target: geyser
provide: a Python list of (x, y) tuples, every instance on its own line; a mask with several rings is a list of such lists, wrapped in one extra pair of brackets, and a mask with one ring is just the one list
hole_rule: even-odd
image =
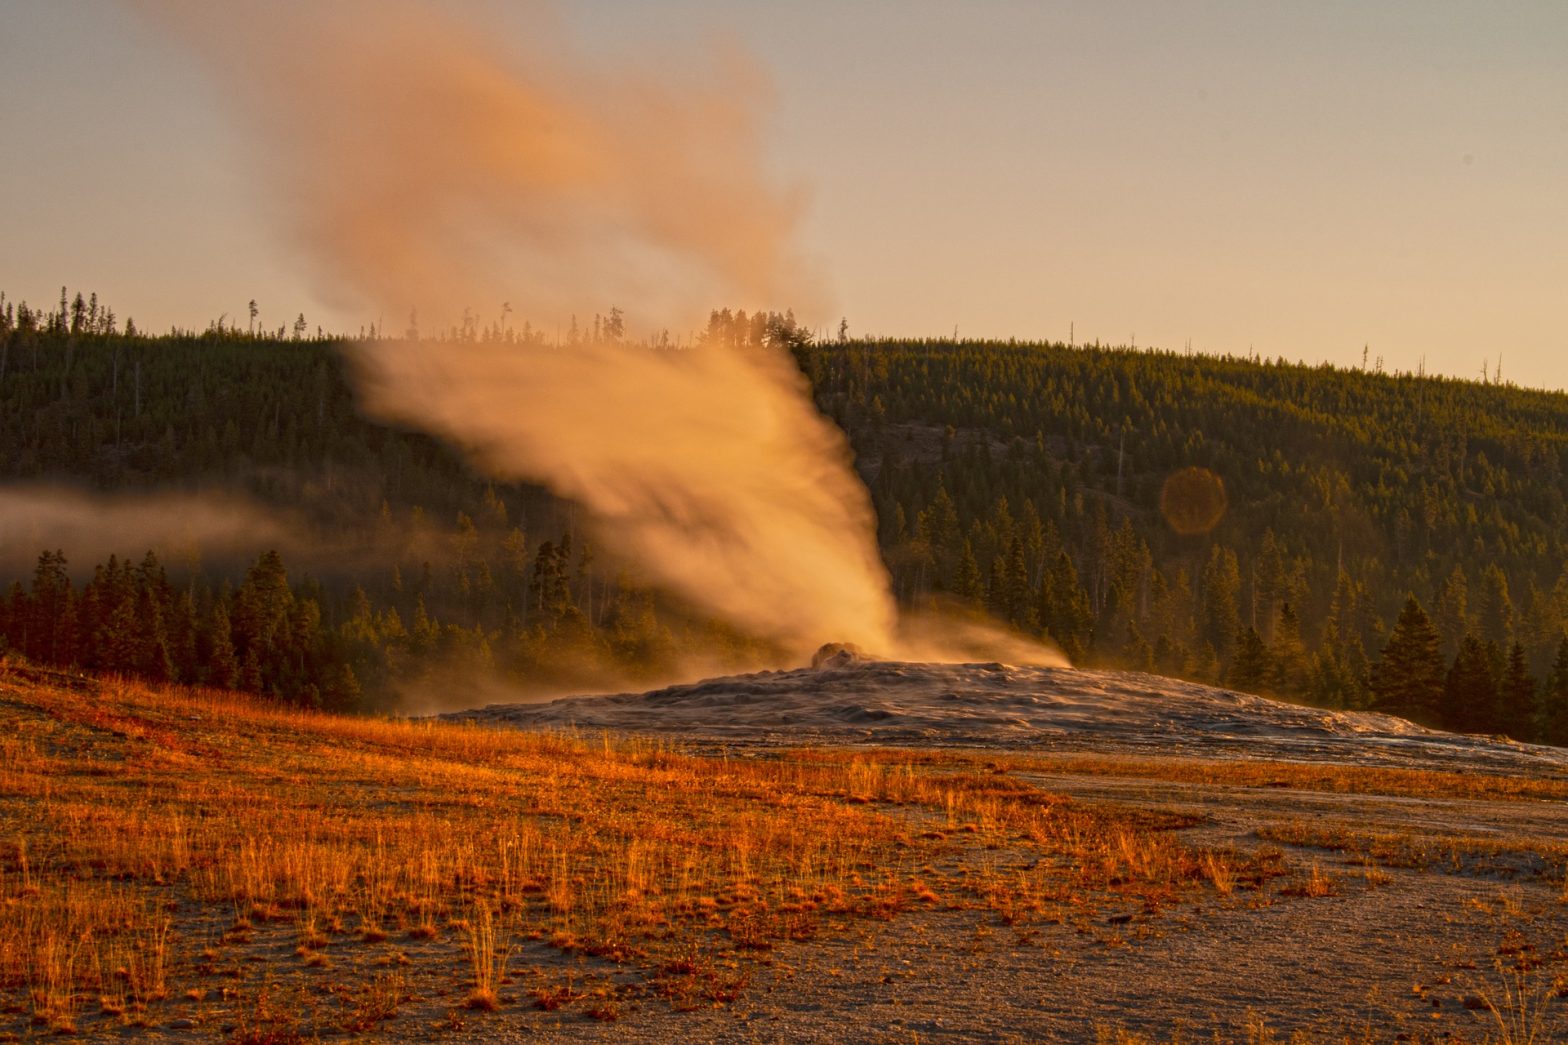
[[(768, 180), (757, 133), (763, 80), (745, 58), (727, 50), (682, 66), (706, 75), (597, 71), (554, 32), (547, 11), (532, 6), (536, 32), (512, 51), (433, 7), (388, 0), (308, 4), (300, 0), (211, 4), (196, 0), (132, 0), (193, 42), (254, 124), (258, 169), (269, 174), (289, 227), (331, 295), (391, 318), (417, 311), (428, 331), (467, 315), (471, 306), (551, 320), (624, 306), (631, 315), (680, 331), (716, 302), (753, 308), (810, 302), (814, 285), (790, 246), (798, 199)], [(431, 432), (460, 447), (486, 472), (500, 478), (541, 482), (585, 507), (598, 540), (692, 605), (777, 644), (798, 663), (827, 638), (894, 653), (946, 648), (901, 634), (877, 547), (870, 497), (854, 473), (843, 434), (817, 413), (790, 356), (780, 347), (709, 344), (673, 351), (604, 338), (548, 347), (469, 339), (436, 343), (411, 339), (360, 344), (350, 352), (366, 410), (378, 417)]]

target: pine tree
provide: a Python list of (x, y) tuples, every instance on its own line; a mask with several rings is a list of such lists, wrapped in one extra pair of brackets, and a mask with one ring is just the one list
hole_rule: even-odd
[(1312, 694), (1315, 700), (1326, 706), (1340, 708), (1364, 708), (1367, 702), (1367, 680), (1369, 665), (1357, 624), (1360, 599), (1357, 588), (1347, 572), (1341, 567), (1317, 656), (1313, 662)]
[(13, 581), (8, 590), (6, 599), (5, 626), (5, 635), (6, 643), (10, 648), (24, 652), (28, 642), (28, 628), (30, 616), (29, 596), (20, 581)]
[(1513, 642), (1516, 620), (1516, 616), (1512, 600), (1507, 576), (1497, 564), (1493, 563), (1488, 567), (1483, 576), (1481, 599), (1478, 618), (1482, 636), (1501, 647), (1506, 647)]
[(939, 482), (936, 493), (926, 511), (921, 514), (928, 541), (939, 567), (943, 568), (954, 561), (958, 553), (958, 543), (962, 537), (956, 507), (944, 484)]
[(1288, 574), (1282, 549), (1273, 530), (1269, 528), (1264, 531), (1256, 564), (1253, 612), (1263, 623), (1262, 637), (1267, 644), (1273, 642), (1273, 631), (1277, 620), (1279, 603), (1289, 598)]
[(360, 684), (351, 666), (345, 663), (339, 663), (329, 671), (324, 694), (324, 702), (329, 708), (339, 711), (350, 711), (358, 709), (362, 696)]
[(1434, 623), (1443, 639), (1443, 652), (1445, 657), (1452, 658), (1464, 636), (1471, 628), (1468, 612), (1468, 583), (1463, 567), (1456, 565), (1439, 590), (1434, 607)]
[(1299, 619), (1291, 604), (1287, 601), (1281, 603), (1277, 621), (1274, 628), (1274, 640), (1269, 647), (1269, 684), (1275, 694), (1298, 697), (1306, 692), (1309, 684), (1310, 664), (1301, 636)]
[(262, 692), (266, 681), (263, 676), (258, 650), (254, 646), (247, 650), (239, 674), (238, 687), (246, 692), (258, 693)]
[(199, 628), (195, 606), (195, 599), (191, 591), (185, 590), (176, 601), (169, 620), (169, 648), (178, 680), (189, 683), (201, 678), (201, 660), (198, 652)]
[(248, 570), (245, 580), (235, 595), (232, 625), (234, 643), (242, 664), (242, 685), (244, 689), (245, 675), (254, 654), (256, 671), (270, 680), (276, 680), (288, 643), (288, 623), (294, 600), (283, 561), (277, 551), (268, 551)]
[(1568, 635), (1560, 640), (1553, 666), (1540, 695), (1539, 720), (1539, 737), (1543, 743), (1568, 747)]
[(1497, 731), (1499, 691), (1497, 672), (1487, 642), (1472, 632), (1462, 640), (1454, 661), (1447, 674), (1443, 694), (1442, 717), (1444, 723), (1455, 730), (1471, 733), (1492, 733)]
[(71, 582), (66, 569), (67, 561), (62, 551), (44, 550), (38, 557), (27, 607), (29, 618), (25, 631), (27, 643), (23, 650), (28, 656), (43, 663), (61, 665), (72, 663), (75, 654), (74, 617)]
[(1002, 577), (1003, 584), (1002, 607), (1005, 619), (1015, 626), (1026, 627), (1036, 622), (1037, 614), (1030, 598), (1031, 586), (1022, 541), (1015, 537), (1010, 543)]
[(1388, 641), (1372, 673), (1371, 688), (1375, 707), (1380, 710), (1428, 721), (1434, 720), (1443, 701), (1444, 689), (1444, 667), (1441, 652), (1441, 638), (1424, 609), (1413, 595), (1409, 595)]
[(970, 542), (965, 539), (957, 564), (952, 587), (954, 594), (963, 599), (978, 603), (983, 601), (985, 594), (985, 585)]
[(143, 661), (141, 628), (134, 596), (128, 593), (119, 600), (95, 640), (99, 667), (108, 672), (120, 674), (135, 674)]
[(1536, 683), (1529, 671), (1524, 646), (1516, 641), (1509, 650), (1508, 660), (1499, 688), (1497, 727), (1499, 731), (1517, 740), (1528, 741), (1535, 739)]
[(233, 689), (239, 684), (239, 665), (232, 639), (230, 619), (224, 599), (220, 598), (215, 601), (207, 629), (206, 685), (220, 689)]
[(1256, 628), (1246, 624), (1240, 630), (1234, 643), (1235, 653), (1228, 677), (1228, 683), (1233, 688), (1247, 692), (1259, 692), (1266, 687), (1272, 676), (1272, 665), (1267, 647)]
[(1227, 658), (1240, 631), (1241, 619), (1239, 610), (1240, 580), (1239, 566), (1234, 553), (1218, 546), (1214, 546), (1202, 574), (1202, 618), (1201, 637), (1211, 645), (1220, 659)]
[(1045, 633), (1061, 647), (1063, 653), (1073, 662), (1078, 662), (1085, 653), (1093, 635), (1093, 616), (1089, 596), (1080, 583), (1079, 576), (1071, 558), (1063, 550), (1046, 575), (1041, 584), (1039, 617)]

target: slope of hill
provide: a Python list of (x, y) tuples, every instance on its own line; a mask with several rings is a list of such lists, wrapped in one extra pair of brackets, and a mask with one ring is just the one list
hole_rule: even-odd
[[(857, 341), (816, 344), (779, 317), (716, 313), (702, 340), (717, 344), (783, 343), (793, 349), (823, 408), (847, 430), (878, 509), (881, 545), (899, 599), (958, 598), (1059, 643), (1079, 664), (1150, 671), (1338, 708), (1381, 708), (1440, 725), (1568, 744), (1568, 396), (1501, 385), (1251, 360), (1046, 344)], [(632, 571), (604, 571), (567, 507), (536, 488), (488, 484), (432, 439), (371, 424), (357, 414), (335, 342), (213, 330), (202, 336), (126, 337), (106, 311), (63, 302), (58, 313), (15, 311), (0, 323), (0, 561), (23, 586), (8, 599), (4, 635), (35, 659), (72, 664), (104, 620), (82, 620), (55, 592), (65, 578), (80, 586), (111, 551), (134, 562), (155, 545), (171, 572), (157, 619), (182, 622), (169, 636), (89, 644), (124, 656), (91, 666), (220, 681), (341, 707), (386, 705), (438, 665), (497, 674), (510, 685), (559, 692), (678, 676), (692, 651), (717, 670), (767, 661), (768, 651), (639, 587)], [(163, 531), (119, 524), (114, 495), (137, 498), (153, 490), (249, 505), (281, 552), (298, 611), (288, 619), (289, 649), (259, 649), (255, 671), (244, 671), (252, 636), (234, 623), (242, 607), (226, 602), (234, 667), (217, 635), (225, 582), (236, 589), (265, 547), (225, 546), (204, 557)], [(55, 483), (107, 493), (92, 508), (122, 546), (62, 547), (67, 563), (34, 563), (52, 515), (26, 515)], [(1438, 638), (1418, 667), (1428, 686), (1419, 701), (1374, 670), (1408, 593), (1415, 595)], [(1167, 481), (1190, 472), (1223, 494), (1213, 518), (1174, 526)], [(465, 330), (429, 349), (460, 352), (467, 337), (521, 338), (514, 332)], [(114, 601), (136, 601), (135, 585), (117, 584)], [(200, 511), (169, 512), (194, 526)]]

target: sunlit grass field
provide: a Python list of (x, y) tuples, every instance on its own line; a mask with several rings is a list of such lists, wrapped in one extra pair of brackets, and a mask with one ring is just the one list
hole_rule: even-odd
[[(342, 717), (292, 710), (231, 694), (46, 673), (12, 663), (0, 668), (0, 1029), (89, 1032), (158, 1025), (255, 1041), (363, 1030), (434, 1007), (454, 1029), (525, 1008), (612, 1022), (646, 1005), (690, 1009), (728, 1004), (745, 993), (756, 970), (797, 944), (923, 910), (968, 909), (1008, 926), (1067, 925), (1114, 945), (1135, 911), (1141, 920), (1187, 904), (1266, 902), (1328, 890), (1323, 869), (1262, 841), (1252, 849), (1195, 847), (1179, 833), (1193, 818), (1153, 806), (1072, 800), (1032, 779), (1064, 766), (1063, 759), (881, 750), (793, 750), (739, 758), (683, 753), (664, 741), (523, 732), (426, 721)], [(1225, 769), (1243, 783), (1391, 794), (1443, 793), (1460, 785), (1441, 774), (1256, 764)], [(1467, 793), (1560, 801), (1564, 782), (1464, 777)], [(1073, 772), (1186, 778), (1195, 764), (1074, 759)]]

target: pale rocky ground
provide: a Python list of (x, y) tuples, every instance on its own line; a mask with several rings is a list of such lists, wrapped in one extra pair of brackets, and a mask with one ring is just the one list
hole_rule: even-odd
[[(922, 907), (883, 921), (828, 923), (817, 937), (726, 966), (748, 984), (735, 1002), (681, 1013), (646, 989), (641, 974), (536, 942), (519, 943), (497, 1013), (461, 1010), (464, 957), (456, 934), (338, 949), (334, 971), (296, 975), (354, 984), (397, 974), (401, 961), (451, 963), (453, 987), (421, 992), (368, 1037), (453, 1042), (593, 1041), (778, 1042), (1090, 1041), (1123, 1030), (1158, 1040), (1259, 1042), (1258, 1021), (1280, 1042), (1303, 1030), (1313, 1041), (1508, 1040), (1480, 999), (1492, 998), (1509, 1014), (1496, 961), (1524, 946), (1548, 962), (1528, 983), (1526, 1010), (1543, 1015), (1538, 1042), (1568, 1040), (1568, 954), (1568, 893), (1563, 870), (1538, 851), (1568, 844), (1568, 812), (1560, 802), (1388, 797), (1097, 775), (1066, 760), (1056, 770), (1023, 775), (1045, 789), (1088, 801), (1187, 813), (1196, 821), (1179, 835), (1194, 846), (1257, 849), (1270, 828), (1305, 823), (1317, 828), (1387, 832), (1415, 840), (1458, 835), (1489, 855), (1369, 868), (1358, 856), (1280, 844), (1297, 873), (1315, 863), (1336, 883), (1333, 896), (1287, 896), (1277, 888), (1205, 897), (1158, 911), (1098, 911), (1086, 922), (1003, 925), (995, 912)], [(661, 735), (699, 751), (758, 758), (787, 745), (868, 745), (1115, 754), (1125, 759), (1263, 759), (1440, 769), (1545, 778), (1568, 777), (1568, 751), (1435, 732), (1383, 715), (1332, 713), (1146, 675), (1064, 669), (864, 662), (718, 679), (651, 692), (488, 707), (447, 717), (522, 727)], [(197, 1002), (170, 1001), (171, 1019), (137, 1034), (154, 1040), (221, 1039), (255, 1026), (220, 995)], [(533, 1006), (531, 990), (568, 981), (584, 988), (616, 982), (626, 989), (616, 1021), (597, 1022), (580, 1002), (549, 1013)], [(291, 952), (296, 933), (284, 927), (260, 933), (251, 953), (231, 948), (235, 981), (251, 982), (257, 957)], [(280, 983), (275, 1004), (286, 1011), (320, 995)], [(1026, 853), (995, 852), (997, 870), (1022, 868)]]
[(605, 730), (716, 741), (727, 745), (868, 744), (883, 746), (997, 747), (1024, 750), (1140, 751), (1159, 756), (1248, 757), (1500, 772), (1568, 774), (1568, 750), (1514, 743), (1505, 739), (1443, 733), (1384, 714), (1328, 711), (1141, 673), (983, 664), (933, 664), (869, 661), (720, 678), (643, 693), (564, 698), (542, 703), (498, 704), (441, 717), (538, 729)]
[[(1369, 869), (1358, 859), (1320, 850), (1284, 846), (1297, 867), (1317, 862), (1338, 884), (1337, 896), (1289, 898), (1236, 895), (1113, 925), (1006, 928), (984, 912), (925, 911), (783, 949), (734, 1005), (678, 1014), (654, 1000), (630, 1008), (612, 1025), (560, 1014), (512, 1013), (476, 1020), (463, 1033), (476, 1041), (526, 1039), (736, 1041), (1091, 1041), (1111, 1028), (1191, 1040), (1248, 1040), (1249, 1021), (1259, 1020), (1282, 1039), (1299, 1030), (1324, 1038), (1501, 1040), (1499, 1021), (1477, 999), (1504, 997), (1497, 952), (1520, 944), (1568, 958), (1568, 896), (1560, 870), (1530, 859)], [(1136, 673), (1014, 667), (870, 662), (717, 679), (653, 692), (488, 707), (447, 717), (536, 728), (668, 735), (729, 752), (791, 744), (925, 746), (1107, 752), (1140, 757), (1262, 758), (1553, 777), (1568, 775), (1568, 751), (1433, 731), (1385, 715), (1328, 712)], [(1364, 796), (1063, 773), (1036, 777), (1043, 787), (1080, 798), (1191, 812), (1201, 821), (1182, 835), (1196, 844), (1256, 847), (1266, 826), (1301, 822), (1423, 837), (1456, 834), (1485, 842), (1568, 843), (1568, 812), (1559, 803)], [(1545, 975), (1529, 982), (1528, 1012), (1542, 1011), (1543, 1041), (1568, 1038), (1568, 1004)]]

